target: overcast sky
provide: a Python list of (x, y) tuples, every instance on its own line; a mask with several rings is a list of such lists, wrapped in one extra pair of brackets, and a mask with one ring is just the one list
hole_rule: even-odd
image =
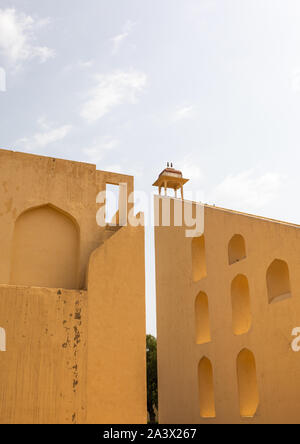
[[(199, 191), (204, 202), (293, 222), (300, 223), (300, 206), (298, 202), (300, 146), (300, 0), (150, 0), (18, 0), (12, 1), (0, 0), (0, 67), (6, 71), (6, 92), (0, 92), (0, 147), (9, 149), (94, 163), (98, 168), (135, 175), (136, 189), (151, 192), (151, 184), (167, 161), (172, 161), (190, 181), (187, 190)], [(155, 298), (153, 248), (153, 233), (147, 229), (147, 332), (155, 333)]]

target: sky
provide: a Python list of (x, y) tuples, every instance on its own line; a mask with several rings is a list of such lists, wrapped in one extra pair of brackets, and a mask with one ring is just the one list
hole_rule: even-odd
[[(297, 200), (300, 187), (300, 1), (296, 0), (91, 0), (85, 2), (77, 0), (19, 0), (11, 1), (1, 0), (0, 9), (0, 147), (20, 151), (96, 164), (99, 169), (135, 175), (135, 190), (153, 193), (151, 185), (169, 160), (191, 181), (186, 185), (187, 197), (197, 195), (202, 202), (292, 222), (300, 224), (300, 207)], [(153, 229), (146, 228), (146, 272), (147, 332), (155, 335), (155, 274)]]

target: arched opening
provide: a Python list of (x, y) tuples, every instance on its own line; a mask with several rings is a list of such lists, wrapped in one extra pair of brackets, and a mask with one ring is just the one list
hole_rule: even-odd
[(247, 277), (243, 275), (239, 275), (232, 281), (231, 290), (232, 312), (233, 327), (233, 331), (235, 335), (240, 335), (244, 334), (248, 332), (251, 326), (251, 322), (252, 318), (251, 313), (251, 306), (250, 301), (249, 286)]
[(196, 331), (196, 344), (203, 344), (207, 343), (211, 341), (210, 325), (209, 312), (208, 297), (204, 292), (200, 292), (196, 298), (195, 303), (195, 309)]
[(203, 418), (212, 418), (216, 417), (215, 405), (214, 392), (213, 375), (213, 371), (212, 366), (210, 360), (205, 357), (200, 360), (198, 367), (198, 379), (199, 393), (200, 415)]
[(238, 387), (239, 393), (240, 415), (243, 417), (253, 417), (257, 410), (259, 402), (259, 397), (257, 380), (256, 369), (256, 365), (254, 356), (252, 352), (244, 348), (240, 353), (237, 358), (237, 369)]
[(288, 266), (286, 262), (282, 260), (277, 259), (272, 262), (268, 269), (266, 277), (267, 283), (268, 299), (270, 304), (276, 302), (278, 302), (291, 297), (291, 292), (289, 272)]
[(79, 229), (73, 218), (50, 204), (49, 205), (33, 208), (22, 213), (17, 220), (15, 225), (12, 256), (11, 277), (10, 284), (17, 285), (73, 289), (78, 288), (78, 281), (77, 277), (79, 248)]
[(0, 327), (0, 352), (5, 352), (6, 350), (6, 334), (5, 329)]
[(206, 277), (207, 273), (206, 267), (205, 246), (205, 241), (204, 236), (200, 236), (202, 237), (195, 237), (192, 241), (192, 260), (193, 274), (193, 278), (194, 282), (196, 282), (200, 280), (205, 277)]
[(246, 258), (246, 252), (245, 241), (242, 235), (236, 234), (231, 239), (228, 246), (228, 255), (229, 265), (231, 265)]

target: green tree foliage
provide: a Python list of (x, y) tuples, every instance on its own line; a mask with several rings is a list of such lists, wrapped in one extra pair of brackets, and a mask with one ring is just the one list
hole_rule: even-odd
[(157, 342), (156, 338), (151, 335), (147, 335), (146, 340), (146, 349), (147, 371), (147, 408), (149, 415), (150, 419), (150, 423), (155, 423), (156, 420), (155, 409), (158, 410), (158, 402), (157, 379)]

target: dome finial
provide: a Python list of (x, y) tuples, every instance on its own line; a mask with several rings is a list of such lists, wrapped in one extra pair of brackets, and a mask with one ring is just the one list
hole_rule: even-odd
[(181, 171), (173, 169), (173, 162), (167, 162), (167, 167), (160, 173), (158, 178), (153, 185), (159, 187), (159, 193), (161, 196), (161, 189), (164, 188), (165, 190), (165, 194), (167, 197), (167, 189), (169, 188), (175, 190), (175, 196), (177, 199), (177, 190), (181, 190), (181, 196), (183, 200), (183, 185), (188, 182), (188, 179), (184, 179)]

